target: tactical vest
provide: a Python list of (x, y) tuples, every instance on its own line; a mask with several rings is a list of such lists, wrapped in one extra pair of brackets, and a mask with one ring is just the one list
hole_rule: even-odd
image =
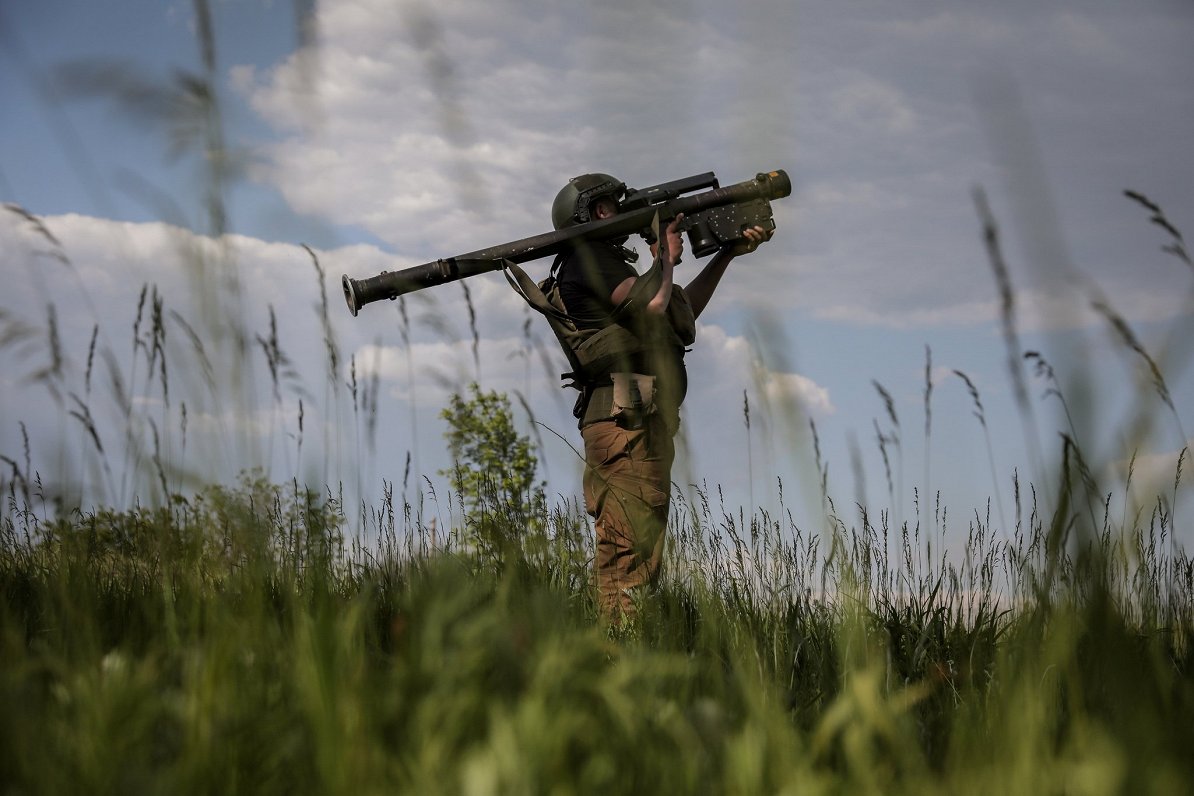
[(640, 277), (630, 297), (611, 313), (608, 324), (596, 328), (569, 314), (561, 298), (556, 272), (564, 259), (558, 256), (547, 278), (535, 284), (515, 263), (507, 261), (505, 271), (508, 281), (530, 306), (546, 317), (573, 370), (560, 376), (570, 386), (581, 391), (573, 413), (582, 424), (609, 417), (612, 399), (611, 376), (616, 373), (630, 372), (651, 346), (674, 348), (677, 359), (682, 359), (687, 346), (693, 345), (696, 335), (695, 316), (687, 296), (681, 287), (673, 285), (665, 321), (654, 327), (653, 340), (644, 340), (622, 321), (629, 319), (629, 311), (657, 291), (661, 275), (657, 264)]

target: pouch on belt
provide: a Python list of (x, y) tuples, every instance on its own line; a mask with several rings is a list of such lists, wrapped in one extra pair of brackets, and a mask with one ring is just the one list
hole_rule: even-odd
[(641, 428), (645, 417), (656, 412), (656, 397), (655, 376), (642, 374), (623, 372), (611, 373), (612, 389), (612, 397), (610, 415), (621, 427), (631, 429)]

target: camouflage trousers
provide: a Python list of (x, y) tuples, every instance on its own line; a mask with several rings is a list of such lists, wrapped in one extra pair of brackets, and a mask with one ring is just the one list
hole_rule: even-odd
[(586, 467), (583, 482), (586, 510), (595, 520), (596, 545), (595, 566), (599, 606), (605, 618), (615, 621), (634, 616), (637, 596), (657, 582), (661, 569), (669, 507), (670, 473), (674, 457), (672, 432), (657, 415), (650, 415), (639, 429), (622, 428), (613, 420), (603, 420), (584, 426), (581, 430), (585, 445)]

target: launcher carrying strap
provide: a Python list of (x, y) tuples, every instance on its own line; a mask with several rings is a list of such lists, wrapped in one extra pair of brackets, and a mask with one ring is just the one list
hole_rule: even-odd
[[(663, 247), (659, 246), (650, 268), (638, 277), (630, 293), (608, 316), (588, 318), (577, 317), (552, 304), (541, 287), (542, 283), (537, 283), (513, 261), (506, 259), (501, 260), (503, 273), (511, 286), (532, 308), (549, 318), (570, 325), (574, 330), (590, 324), (601, 324), (620, 323), (621, 319), (640, 304), (650, 300), (657, 293), (662, 282), (662, 261)], [(656, 211), (651, 224), (652, 232), (659, 241), (660, 217)], [(556, 257), (550, 272), (552, 280), (565, 257), (562, 253)]]
[[(562, 379), (583, 393), (599, 383), (608, 381), (609, 373), (616, 369), (625, 369), (632, 358), (643, 350), (642, 342), (630, 331), (613, 320), (617, 315), (590, 321), (569, 314), (544, 292), (545, 285), (550, 293), (555, 287), (549, 283), (554, 277), (537, 284), (516, 264), (504, 260), (504, 272), (513, 289), (534, 309), (546, 317), (568, 358), (572, 371), (561, 375)], [(594, 322), (604, 324), (597, 327), (589, 325)]]

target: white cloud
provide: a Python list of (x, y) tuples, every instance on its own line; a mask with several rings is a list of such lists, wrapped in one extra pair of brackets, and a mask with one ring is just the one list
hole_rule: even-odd
[(873, 326), (900, 329), (949, 326), (965, 326), (986, 324), (998, 318), (998, 306), (994, 300), (957, 304), (931, 309), (904, 310), (894, 307), (876, 307), (857, 305), (834, 305), (817, 308), (814, 312), (815, 317), (825, 320), (864, 326)]
[[(747, 388), (779, 413), (795, 408), (802, 412), (816, 416), (828, 416), (836, 411), (827, 389), (802, 374), (775, 369), (764, 364), (764, 356), (748, 338), (729, 334), (718, 325), (700, 324), (697, 342), (687, 359), (691, 384), (701, 386), (690, 390), (690, 403), (695, 401), (697, 408), (693, 409), (711, 417), (723, 415), (727, 404), (736, 406), (742, 390)], [(703, 400), (707, 395), (710, 399), (707, 403)], [(708, 389), (713, 384), (717, 389)]]
[[(1116, 483), (1126, 483), (1129, 476), (1136, 485), (1140, 495), (1145, 495), (1148, 502), (1152, 502), (1156, 495), (1164, 495), (1172, 500), (1176, 482), (1179, 491), (1190, 493), (1192, 481), (1189, 477), (1189, 471), (1192, 463), (1191, 448), (1194, 444), (1194, 440), (1188, 440), (1184, 449), (1139, 454), (1132, 458), (1117, 460), (1111, 463), (1109, 469), (1111, 474), (1117, 479)], [(1178, 475), (1178, 464), (1180, 458), (1182, 467), (1180, 481)]]
[(1058, 11), (1051, 23), (1050, 27), (1056, 34), (1056, 39), (1064, 43), (1067, 48), (1074, 52), (1079, 52), (1088, 57), (1118, 55), (1118, 49), (1105, 26), (1098, 23), (1088, 15), (1069, 10)]
[[(862, 303), (816, 306), (812, 311), (813, 316), (820, 319), (853, 325), (897, 329), (937, 328), (948, 327), (964, 328), (1002, 323), (1002, 310), (998, 300), (962, 302), (924, 309), (909, 309), (896, 306), (870, 306)], [(1017, 291), (1014, 296), (1016, 330), (1021, 333), (1031, 333), (1107, 327), (1107, 316), (1095, 310), (1092, 305), (1099, 293), (1090, 292), (1079, 282), (1074, 282), (1064, 289), (1038, 289)], [(1108, 301), (1115, 314), (1132, 324), (1167, 322), (1194, 314), (1194, 295), (1177, 291), (1167, 291), (1140, 285), (1120, 289)]]
[(864, 75), (855, 75), (841, 81), (838, 88), (831, 94), (829, 107), (834, 123), (850, 128), (865, 127), (877, 127), (880, 134), (901, 136), (915, 134), (920, 126), (916, 112), (912, 109), (903, 93), (893, 86), (873, 77)]
[[(528, 351), (523, 339), (510, 337), (498, 339), (480, 339), (474, 356), (473, 342), (469, 340), (417, 343), (408, 347), (367, 345), (356, 351), (359, 379), (375, 376), (384, 382), (391, 397), (406, 402), (416, 399), (423, 404), (444, 405), (451, 393), (463, 391), (469, 382), (477, 380), (486, 388), (508, 393), (517, 391), (541, 395), (550, 390), (559, 389), (558, 372), (546, 374), (535, 350)], [(547, 354), (562, 368), (567, 365), (562, 354), (552, 348)]]
[[(319, 70), (304, 70), (297, 55), (269, 72), (257, 73), (251, 86), (243, 69), (235, 80), (261, 115), (289, 134), (286, 140), (271, 149), (268, 176), (300, 210), (363, 226), (405, 250), (434, 251), (439, 256), (543, 231), (551, 198), (567, 177), (584, 170), (660, 160), (650, 173), (625, 177), (646, 182), (678, 177), (695, 169), (665, 149), (662, 160), (631, 145), (632, 139), (648, 140), (685, 121), (688, 105), (719, 107), (726, 77), (720, 57), (703, 80), (693, 81), (687, 63), (660, 55), (660, 35), (674, 41), (701, 42), (708, 58), (725, 51), (731, 64), (737, 55), (710, 26), (691, 14), (674, 15), (636, 7), (606, 6), (589, 14), (565, 11), (549, 4), (538, 10), (490, 3), (463, 3), (435, 10), (408, 5), (404, 13), (374, 9), (362, 15), (363, 4), (321, 5)], [(323, 112), (304, 124), (312, 100)], [(371, 19), (366, 30), (358, 24), (362, 16)], [(687, 88), (670, 92), (668, 84)]]
[[(550, 3), (460, 2), (445, 6), (389, 6), (363, 1), (319, 5), (320, 50), (296, 54), (272, 70), (238, 71), (233, 78), (259, 113), (286, 137), (268, 150), (267, 178), (302, 212), (364, 227), (413, 260), (448, 256), (546, 231), (548, 204), (566, 177), (591, 169), (615, 172), (631, 182), (649, 183), (715, 167), (727, 183), (760, 169), (787, 167), (797, 183), (795, 196), (777, 204), (782, 233), (755, 261), (770, 267), (748, 270), (723, 289), (732, 307), (801, 307), (828, 319), (911, 328), (991, 321), (995, 305), (969, 192), (973, 181), (996, 174), (973, 108), (972, 79), (996, 56), (1057, 82), (1087, 70), (1084, 85), (1100, 85), (1090, 72), (1118, 67), (1108, 48), (1123, 46), (1109, 10), (1074, 6), (1055, 11), (944, 10), (925, 4), (873, 13), (805, 9), (800, 20), (766, 2), (726, 14), (620, 4), (568, 9)], [(1081, 154), (1084, 175), (1106, 155), (1083, 143), (1093, 110), (1110, 104), (1092, 96), (1082, 110), (1048, 103), (1036, 109), (1056, 133), (1072, 141), (1066, 157)], [(1114, 275), (1100, 259), (1090, 260), (1092, 271)]]
[(830, 415), (834, 410), (827, 390), (808, 378), (799, 374), (786, 374), (767, 372), (762, 377), (763, 387), (768, 401), (775, 405), (783, 405), (794, 402), (812, 415)]

